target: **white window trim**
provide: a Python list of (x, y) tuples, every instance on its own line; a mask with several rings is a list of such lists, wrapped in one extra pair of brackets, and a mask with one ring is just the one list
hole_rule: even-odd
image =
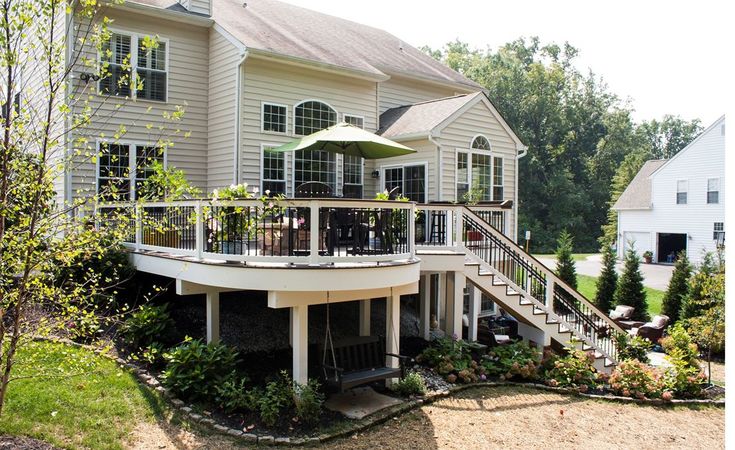
[[(503, 197), (506, 191), (505, 187), (505, 183), (506, 179), (504, 171), (505, 165), (505, 157), (498, 155), (491, 156), (492, 160), (491, 162), (492, 166), (491, 186), (492, 192), (491, 197), (493, 201), (503, 201), (503, 198), (497, 199), (495, 197), (495, 187), (500, 186), (503, 190)], [(495, 168), (496, 170), (495, 162), (496, 158), (500, 159), (502, 165), (501, 170), (501, 174), (502, 182), (499, 186), (495, 184)]]
[[(688, 194), (689, 190), (689, 180), (687, 179), (677, 179), (676, 182), (675, 205), (687, 205), (689, 202), (689, 198)], [(678, 194), (681, 193), (686, 193), (687, 195), (686, 202), (682, 203), (678, 203)], [(679, 191), (679, 183), (681, 182), (685, 182), (685, 190), (683, 191)]]
[(335, 124), (339, 123), (339, 119), (340, 115), (337, 109), (330, 104), (324, 101), (319, 99), (312, 98), (310, 99), (305, 99), (300, 101), (293, 105), (292, 132), (292, 136), (306, 136), (302, 135), (296, 133), (296, 108), (304, 103), (309, 102), (318, 102), (328, 106), (330, 108), (335, 112)]
[(283, 180), (269, 179), (264, 179), (264, 153), (266, 147), (277, 147), (283, 144), (273, 143), (260, 143), (260, 192), (264, 194), (264, 181), (269, 181), (284, 182), (284, 195), (288, 195), (288, 190), (289, 186), (288, 179), (288, 172), (289, 162), (288, 153), (292, 152), (283, 152), (284, 162), (284, 167)]
[[(265, 101), (261, 101), (260, 117), (260, 121), (261, 127), (260, 126), (261, 133), (265, 134), (284, 135), (288, 135), (289, 131), (288, 127), (289, 121), (289, 110), (288, 105)], [(272, 106), (281, 107), (285, 108), (285, 132), (280, 132), (269, 130), (264, 130), (264, 109), (266, 105)]]
[[(717, 177), (716, 177), (707, 178), (706, 194), (705, 203), (709, 205), (719, 205), (720, 203), (721, 182), (721, 178)], [(708, 198), (710, 192), (717, 192), (718, 194), (718, 201), (714, 203), (710, 203)], [(718, 186), (717, 190), (715, 191), (710, 191), (709, 188), (709, 182), (712, 180), (717, 180)]]
[[(353, 183), (343, 182), (343, 185), (363, 186), (363, 190), (364, 190), (365, 180), (365, 159), (361, 157), (360, 160), (361, 176), (360, 174), (362, 183), (358, 184), (357, 183)], [(345, 175), (344, 168), (344, 156), (346, 155), (343, 155), (342, 160), (342, 174), (343, 180)]]
[[(95, 182), (95, 195), (99, 195), (101, 149), (104, 144), (111, 145), (115, 145), (128, 146), (129, 157), (128, 178), (130, 182), (130, 197), (129, 201), (133, 201), (137, 200), (137, 193), (135, 187), (135, 183), (137, 172), (137, 146), (152, 147), (156, 147), (156, 145), (147, 143), (140, 141), (120, 141), (96, 140), (96, 147)], [(168, 167), (168, 151), (163, 150), (163, 165), (164, 169)]]
[[(170, 39), (159, 35), (158, 42), (162, 42), (166, 44), (165, 62), (166, 84), (166, 90), (165, 94), (166, 98), (164, 101), (142, 98), (138, 98), (135, 86), (134, 79), (131, 79), (131, 84), (130, 88), (131, 92), (130, 98), (143, 102), (150, 102), (156, 104), (169, 104), (170, 74), (170, 63), (169, 59), (170, 53)], [(138, 40), (147, 36), (152, 37), (157, 34), (148, 34), (136, 32), (121, 28), (112, 27), (108, 27), (110, 34), (116, 34), (127, 35), (131, 37), (131, 52), (130, 56), (131, 76), (137, 68), (138, 56)], [(102, 63), (102, 54), (98, 51), (97, 60), (97, 71), (100, 71)], [(97, 91), (100, 92), (100, 84), (102, 80), (97, 80)], [(114, 94), (109, 96), (116, 97)]]
[(348, 123), (347, 120), (348, 117), (353, 118), (361, 119), (363, 124), (362, 129), (365, 129), (365, 116), (354, 114), (345, 113), (342, 115), (343, 121), (343, 122)]
[(429, 200), (429, 186), (430, 182), (429, 169), (429, 165), (428, 161), (417, 161), (415, 162), (410, 162), (397, 164), (383, 165), (379, 167), (380, 178), (379, 179), (379, 192), (383, 192), (385, 188), (385, 170), (397, 168), (401, 168), (405, 170), (406, 167), (419, 166), (424, 166), (425, 182), (424, 196), (427, 203)]
[[(493, 150), (493, 146), (489, 138), (485, 135), (481, 133), (479, 133), (472, 137), (470, 141), (468, 146), (471, 150), (482, 151), (488, 151), (492, 152)], [(478, 149), (473, 147), (474, 142), (478, 137), (482, 137), (487, 141), (490, 146), (490, 149), (484, 150), (486, 149)]]
[[(467, 176), (468, 189), (472, 189), (472, 154), (478, 154), (485, 155), (490, 157), (490, 176), (491, 182), (490, 186), (491, 190), (490, 195), (491, 201), (495, 201), (493, 189), (494, 185), (494, 158), (497, 157), (504, 158), (501, 156), (497, 156), (490, 150), (455, 148), (454, 168), (455, 180), (455, 201), (459, 201), (457, 186), (459, 182), (458, 177), (457, 165), (459, 153), (464, 153), (468, 155), (467, 164), (468, 162), (468, 178)], [(503, 180), (503, 186), (505, 189), (505, 177)]]

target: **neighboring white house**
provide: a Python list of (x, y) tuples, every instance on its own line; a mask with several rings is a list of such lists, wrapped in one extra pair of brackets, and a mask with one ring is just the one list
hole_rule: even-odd
[(612, 208), (618, 212), (618, 256), (622, 257), (625, 250), (632, 245), (640, 255), (649, 250), (653, 255), (653, 261), (661, 263), (672, 262), (674, 255), (685, 249), (688, 257), (694, 263), (700, 262), (704, 252), (714, 252), (719, 245), (724, 245), (725, 233), (725, 116), (722, 116), (705, 130), (692, 142), (669, 160), (654, 160), (646, 162)]

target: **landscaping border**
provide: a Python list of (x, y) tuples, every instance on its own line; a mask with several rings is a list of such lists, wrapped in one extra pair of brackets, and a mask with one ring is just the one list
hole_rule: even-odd
[(434, 391), (423, 397), (408, 399), (402, 404), (387, 408), (350, 424), (343, 429), (330, 433), (323, 433), (315, 436), (294, 438), (276, 436), (271, 434), (261, 435), (227, 427), (208, 416), (195, 412), (192, 406), (179, 399), (154, 376), (146, 370), (123, 358), (111, 355), (103, 349), (92, 345), (81, 344), (67, 339), (37, 337), (34, 340), (64, 344), (86, 349), (108, 358), (134, 373), (143, 386), (156, 391), (164, 396), (173, 408), (193, 421), (209, 427), (214, 430), (252, 444), (283, 445), (297, 446), (322, 443), (363, 431), (385, 422), (399, 414), (404, 414), (421, 406), (426, 405), (460, 392), (475, 388), (505, 386), (516, 386), (548, 391), (591, 399), (624, 403), (632, 403), (655, 406), (693, 406), (708, 405), (725, 408), (725, 400), (699, 399), (674, 399), (667, 401), (660, 399), (640, 399), (610, 395), (602, 395), (582, 393), (575, 389), (549, 386), (543, 384), (507, 381), (486, 381), (468, 384), (456, 384), (443, 391)]

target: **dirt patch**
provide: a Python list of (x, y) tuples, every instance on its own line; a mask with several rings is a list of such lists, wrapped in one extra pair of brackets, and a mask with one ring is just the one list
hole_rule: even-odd
[[(725, 385), (725, 379), (726, 381), (725, 372), (725, 364), (718, 362), (711, 362), (712, 382), (716, 384)], [(702, 361), (702, 366), (707, 374), (708, 365), (706, 361)]]
[(22, 436), (0, 436), (0, 450), (59, 450), (59, 448), (52, 445), (52, 444), (39, 440)]
[(224, 436), (216, 434), (205, 434), (200, 431), (195, 432), (187, 427), (178, 426), (167, 423), (160, 422), (158, 423), (140, 423), (134, 430), (130, 440), (125, 447), (132, 450), (179, 449), (186, 450), (225, 449), (246, 448), (243, 446), (237, 446), (229, 439)]

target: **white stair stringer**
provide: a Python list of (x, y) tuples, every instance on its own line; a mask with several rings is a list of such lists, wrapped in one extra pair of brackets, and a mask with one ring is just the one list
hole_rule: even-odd
[(465, 254), (469, 257), (465, 269), (465, 275), (474, 284), (514, 316), (520, 317), (545, 333), (551, 338), (564, 345), (588, 351), (594, 351), (595, 358), (594, 366), (599, 372), (610, 373), (615, 364), (613, 359), (603, 351), (597, 348), (594, 343), (583, 334), (578, 332), (573, 325), (569, 324), (553, 312), (542, 302), (535, 298), (519, 286), (514, 283), (494, 268), (466, 249)]

